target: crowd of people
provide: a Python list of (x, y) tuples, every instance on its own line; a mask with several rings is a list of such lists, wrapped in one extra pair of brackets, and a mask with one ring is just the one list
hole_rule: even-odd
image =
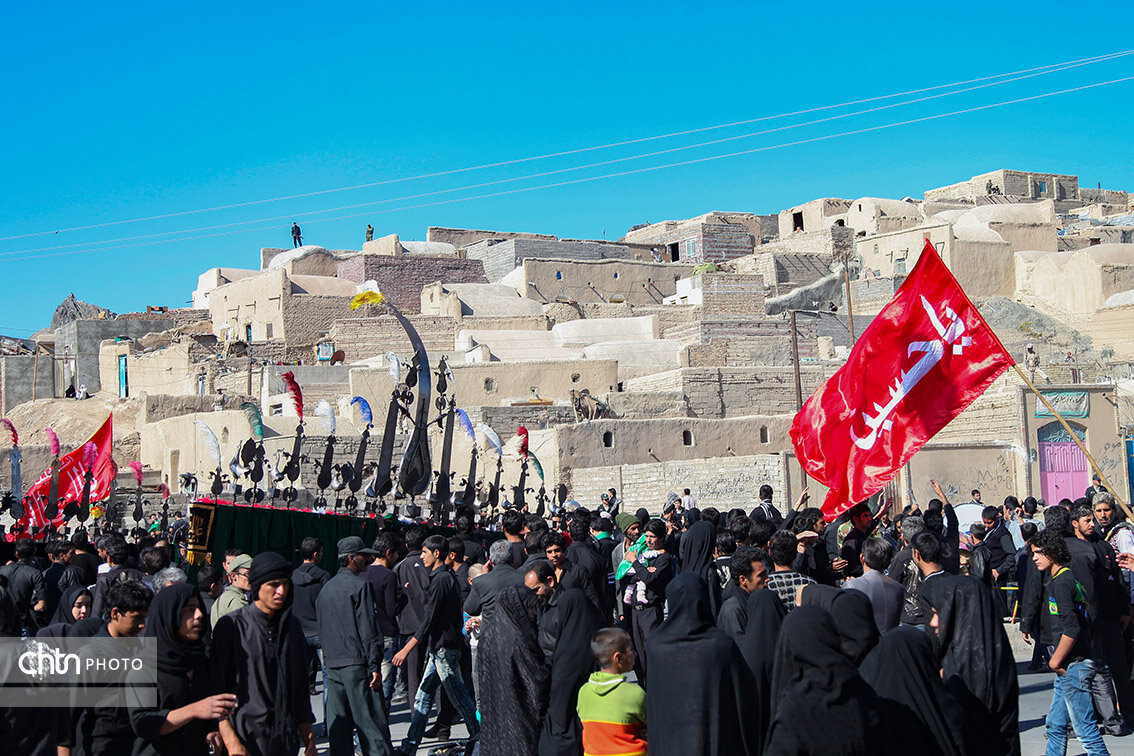
[[(965, 528), (938, 483), (926, 510), (857, 505), (829, 524), (804, 494), (794, 507), (778, 506), (766, 485), (751, 511), (701, 508), (689, 490), (668, 496), (659, 517), (623, 511), (611, 493), (592, 512), (572, 502), (547, 517), (506, 509), (493, 530), (478, 529), (475, 511), (458, 511), (452, 529), (389, 519), (370, 545), (354, 535), (328, 545), (308, 536), (290, 559), (270, 551), (252, 556), (232, 547), (221, 565), (186, 571), (178, 544), (156, 533), (130, 541), (117, 534), (12, 543), (0, 569), (0, 634), (20, 637), (151, 636), (158, 645), (156, 706), (2, 710), (0, 738), (18, 754), (313, 754), (323, 732), (331, 754), (414, 754), (427, 737), (446, 742), (459, 721), (468, 735), (448, 752), (486, 756), (880, 754), (1019, 754), (1018, 684), (1006, 619), (1037, 649), (1031, 663), (1056, 673), (1047, 725), (1047, 754), (1063, 754), (1072, 732), (1091, 756), (1108, 753), (1100, 732), (1127, 735), (1134, 712), (1130, 643), (1134, 601), (1134, 532), (1110, 493), (1093, 487), (1083, 499), (1046, 506), (1033, 498), (985, 507), (972, 491), (982, 519)], [(410, 709), (409, 733), (398, 744), (390, 737), (390, 715), (401, 705)], [(320, 568), (332, 546), (337, 573)]]

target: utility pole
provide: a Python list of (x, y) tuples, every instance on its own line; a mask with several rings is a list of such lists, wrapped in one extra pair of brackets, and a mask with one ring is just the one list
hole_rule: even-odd
[[(794, 378), (797, 403), (797, 412), (802, 409), (803, 404), (797, 328), (796, 321), (796, 309), (789, 310), (791, 340), (794, 374)], [(802, 459), (800, 459), (801, 489), (807, 486), (807, 475), (803, 465)]]

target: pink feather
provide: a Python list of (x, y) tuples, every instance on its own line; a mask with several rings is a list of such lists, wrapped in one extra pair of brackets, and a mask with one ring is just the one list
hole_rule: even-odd
[(11, 435), (12, 443), (13, 447), (18, 446), (19, 441), (16, 429), (13, 423), (8, 418), (0, 418), (0, 424), (7, 428)]
[(162, 483), (159, 488), (163, 501), (168, 499), (171, 495), (171, 492), (169, 488), (166, 484)]
[(52, 453), (54, 457), (58, 458), (60, 455), (60, 444), (57, 435), (52, 428), (45, 428), (45, 432), (49, 439)]
[(97, 445), (93, 442), (88, 442), (84, 444), (82, 453), (83, 467), (90, 471), (93, 467), (97, 459)]
[(525, 426), (520, 425), (517, 429), (517, 434), (520, 438), (520, 442), (519, 451), (520, 455), (526, 459), (528, 455), (528, 444), (529, 440), (528, 435), (528, 431)]
[(132, 471), (137, 485), (141, 486), (143, 478), (143, 464), (139, 461), (133, 461), (127, 464)]
[(304, 411), (302, 394), (301, 389), (292, 371), (288, 371), (280, 375), (285, 384), (287, 390), (294, 402), (299, 420), (302, 424)]

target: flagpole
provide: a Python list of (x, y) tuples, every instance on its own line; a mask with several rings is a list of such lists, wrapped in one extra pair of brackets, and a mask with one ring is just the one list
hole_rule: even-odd
[[(802, 397), (801, 372), (799, 358), (797, 324), (796, 323), (796, 309), (789, 310), (791, 343), (793, 359), (794, 379), (797, 402), (797, 412), (801, 410), (803, 402)], [(800, 459), (801, 489), (807, 487), (808, 483), (807, 473), (803, 465), (802, 459)]]
[(1134, 514), (1128, 506), (1115, 494), (1115, 490), (1095, 460), (1080, 439), (1067, 422), (1042, 393), (1037, 388), (1017, 364), (1012, 365), (1020, 377), (1030, 389), (1040, 400), (1048, 410), (1060, 423), (1086, 457), (1106, 488), (1129, 518), (1134, 519)]

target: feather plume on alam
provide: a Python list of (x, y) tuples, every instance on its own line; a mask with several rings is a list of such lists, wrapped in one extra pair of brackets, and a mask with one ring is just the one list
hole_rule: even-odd
[(475, 432), (471, 423), (471, 421), (466, 411), (458, 408), (456, 411), (459, 422), (461, 427), (464, 431), (475, 444), (476, 440)]
[(332, 406), (326, 398), (320, 400), (315, 409), (314, 414), (321, 419), (324, 428), (329, 435), (334, 435), (337, 427), (336, 417)]
[(52, 428), (45, 428), (45, 434), (48, 436), (52, 453), (54, 457), (60, 457), (60, 445), (58, 437)]
[(488, 443), (498, 455), (502, 455), (503, 443), (499, 435), (483, 422), (479, 422), (477, 428), (485, 437)]
[(92, 442), (88, 442), (83, 445), (82, 462), (82, 466), (86, 469), (92, 469), (96, 461), (98, 450), (96, 444)]
[(385, 357), (388, 362), (388, 374), (394, 379), (394, 383), (396, 384), (401, 382), (401, 362), (397, 355), (392, 351), (388, 351)]
[(527, 453), (527, 459), (529, 464), (539, 477), (541, 481), (545, 480), (544, 472), (540, 462), (534, 453), (529, 450)]
[(529, 445), (528, 430), (523, 426), (519, 426), (517, 429), (517, 434), (520, 439), (519, 451), (520, 457), (527, 458), (529, 451), (528, 447)]
[(132, 471), (137, 486), (141, 486), (143, 479), (143, 464), (139, 461), (130, 461), (128, 466)]
[(350, 401), (350, 405), (357, 405), (360, 413), (361, 418), (366, 426), (373, 426), (373, 419), (372, 410), (366, 399), (361, 396), (354, 396)]
[(287, 390), (293, 401), (300, 423), (302, 423), (304, 413), (302, 392), (299, 384), (292, 371), (287, 371), (280, 376), (284, 382)]
[(248, 419), (253, 437), (259, 440), (263, 440), (263, 429), (262, 416), (258, 406), (252, 402), (244, 402), (238, 407)]
[(194, 425), (198, 428), (199, 433), (209, 455), (213, 462), (213, 467), (221, 467), (222, 463), (219, 442), (215, 434), (207, 424), (200, 420), (194, 420)]
[(0, 425), (3, 425), (9, 432), (11, 434), (12, 446), (15, 447), (19, 445), (19, 441), (18, 434), (14, 425), (8, 418), (0, 418)]
[(385, 297), (380, 292), (371, 290), (366, 290), (354, 296), (350, 303), (350, 310), (356, 310), (365, 305), (375, 305), (385, 303)]

